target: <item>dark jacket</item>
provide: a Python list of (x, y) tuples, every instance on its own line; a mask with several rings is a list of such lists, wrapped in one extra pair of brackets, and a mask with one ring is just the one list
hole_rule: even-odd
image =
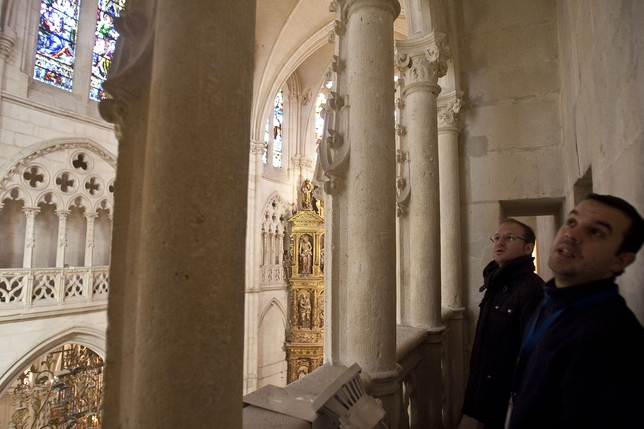
[(547, 304), (541, 311), (540, 321), (547, 320), (548, 315), (564, 309), (560, 315), (538, 340), (532, 352), (518, 368), (518, 384), (511, 419), (511, 429), (563, 428), (604, 429), (613, 428), (617, 429), (644, 428), (644, 329), (618, 293), (614, 278), (558, 289), (551, 280), (546, 286)]
[(543, 281), (534, 271), (533, 257), (523, 256), (505, 263), (501, 268), (494, 260), (483, 271), (484, 284), (479, 291), (485, 290), (485, 294), (480, 304), (480, 311), (471, 355), (470, 373), (462, 412), (486, 424), (486, 429), (503, 428), (507, 412), (513, 373), (524, 329), (538, 305), (543, 297)]

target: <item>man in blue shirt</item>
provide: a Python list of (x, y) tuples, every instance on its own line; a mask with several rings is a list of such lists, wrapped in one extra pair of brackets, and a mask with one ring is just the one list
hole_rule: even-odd
[(615, 280), (634, 260), (644, 241), (644, 221), (635, 208), (625, 201), (613, 196), (592, 194), (571, 211), (556, 237), (548, 259), (555, 278), (546, 284), (544, 298), (524, 337), (515, 374), (512, 411), (509, 423), (510, 429), (569, 429), (644, 428), (644, 329), (619, 294)]

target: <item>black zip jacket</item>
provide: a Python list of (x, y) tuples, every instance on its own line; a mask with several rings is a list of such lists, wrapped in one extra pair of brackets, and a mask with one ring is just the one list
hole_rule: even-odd
[(490, 262), (483, 271), (484, 283), (480, 290), (486, 292), (480, 304), (480, 311), (471, 355), (469, 376), (463, 408), (463, 413), (485, 424), (487, 429), (503, 429), (506, 417), (514, 368), (518, 354), (523, 332), (543, 297), (543, 281), (534, 271), (535, 267), (531, 256), (523, 256), (507, 262), (501, 267), (494, 261)]
[(619, 294), (613, 278), (558, 289), (551, 280), (545, 287), (547, 298), (544, 303), (539, 320), (543, 324), (549, 315), (564, 309), (538, 340), (531, 354), (518, 366), (517, 387), (510, 424), (510, 429), (627, 429), (644, 428), (644, 329)]

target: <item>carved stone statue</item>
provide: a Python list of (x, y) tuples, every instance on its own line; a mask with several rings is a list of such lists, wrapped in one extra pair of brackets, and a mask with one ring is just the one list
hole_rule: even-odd
[(310, 180), (306, 179), (303, 183), (301, 187), (302, 209), (305, 210), (313, 210), (312, 201), (312, 194), (314, 187)]
[(311, 329), (311, 303), (310, 298), (308, 293), (303, 293), (299, 298), (298, 305), (299, 319), (299, 329)]
[(300, 239), (300, 254), (299, 252), (300, 260), (300, 274), (308, 275), (312, 274), (312, 245), (310, 241), (308, 235), (303, 235)]
[(283, 260), (282, 264), (283, 264), (285, 278), (288, 280), (292, 277), (292, 261), (289, 250), (284, 252)]

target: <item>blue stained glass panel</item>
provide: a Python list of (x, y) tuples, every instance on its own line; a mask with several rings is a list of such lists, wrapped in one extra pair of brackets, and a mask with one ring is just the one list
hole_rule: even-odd
[(283, 90), (280, 90), (276, 96), (274, 104), (273, 121), (273, 166), (280, 168), (282, 167), (282, 144), (283, 122)]
[(266, 125), (264, 141), (264, 146), (262, 158), (263, 163), (266, 164), (268, 163), (268, 154), (269, 138), (269, 134), (270, 120), (267, 120)]
[(80, 0), (41, 0), (40, 19), (36, 52), (36, 60), (34, 66), (34, 79), (47, 83), (66, 90), (71, 91), (73, 82), (73, 73), (80, 4)]
[(102, 85), (107, 78), (107, 74), (112, 61), (114, 52), (119, 34), (114, 27), (114, 19), (119, 16), (125, 5), (125, 0), (98, 0), (97, 19), (93, 51), (92, 72), (90, 83), (90, 98), (94, 100), (99, 101), (105, 97)]

